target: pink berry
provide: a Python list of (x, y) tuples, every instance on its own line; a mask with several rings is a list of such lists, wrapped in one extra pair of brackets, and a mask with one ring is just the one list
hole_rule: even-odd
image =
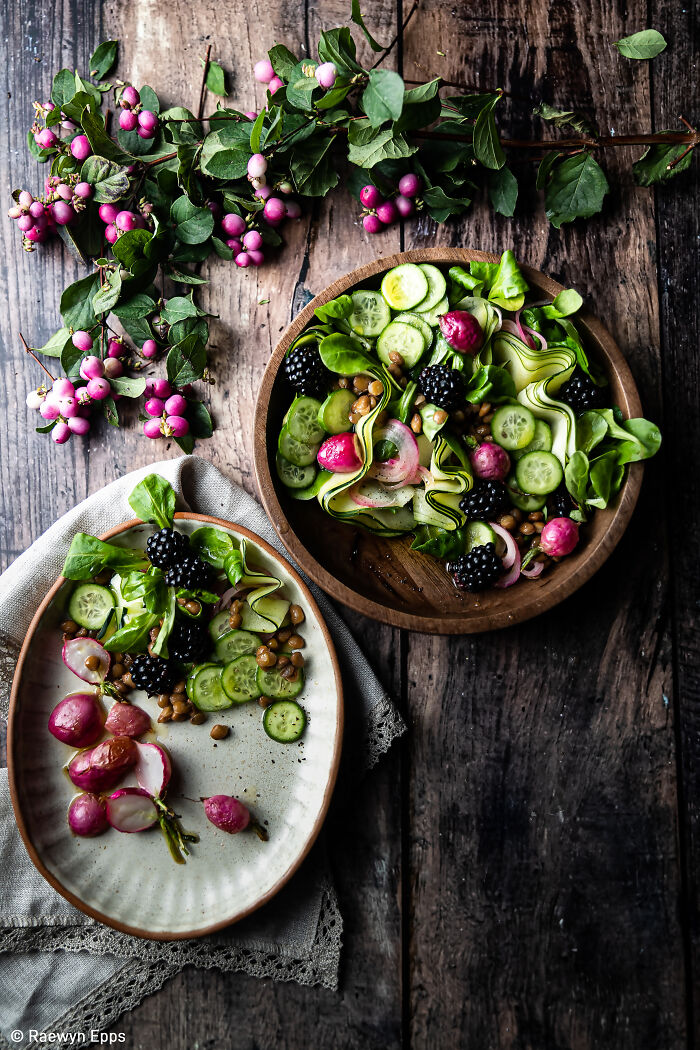
[(127, 131), (132, 131), (138, 126), (138, 120), (137, 116), (133, 111), (126, 109), (122, 109), (119, 115), (119, 125), (122, 130)]
[(98, 357), (91, 355), (84, 359), (81, 363), (79, 372), (81, 377), (87, 381), (103, 378), (104, 372), (104, 366), (102, 361)]
[(248, 175), (252, 178), (262, 177), (266, 173), (268, 165), (267, 161), (263, 155), (258, 152), (250, 157), (247, 166)]
[(73, 191), (70, 186), (62, 182), (56, 189), (56, 194), (63, 200), (69, 202), (73, 199)]
[(32, 195), (28, 190), (24, 190), (19, 193), (18, 197), (18, 201), (19, 205), (23, 208), (29, 209), (34, 200)]
[(164, 378), (157, 378), (152, 381), (153, 390), (152, 391), (153, 395), (164, 400), (170, 397), (173, 393), (172, 388), (168, 380)]
[(335, 66), (332, 62), (325, 62), (318, 66), (315, 71), (315, 77), (320, 86), (325, 89), (329, 89), (333, 87), (337, 78), (338, 72)]
[(27, 407), (35, 411), (39, 410), (44, 400), (45, 395), (38, 392), (38, 390), (32, 390), (27, 394), (26, 401)]
[(138, 213), (134, 213), (134, 229), (142, 229), (146, 228), (146, 223), (145, 219), (142, 215)]
[(46, 128), (35, 135), (35, 140), (38, 146), (43, 149), (48, 149), (53, 147), (57, 143), (58, 139), (54, 132), (53, 132), (48, 128)]
[(30, 214), (22, 215), (17, 221), (17, 225), (19, 229), (23, 232), (27, 232), (33, 229), (34, 225), (34, 221)]
[(149, 359), (155, 357), (158, 352), (158, 346), (154, 339), (147, 339), (143, 344), (141, 349), (143, 356)]
[(215, 219), (220, 219), (222, 211), (221, 205), (215, 201), (208, 201), (206, 206), (208, 207)]
[(148, 131), (154, 132), (158, 124), (158, 118), (156, 114), (148, 110), (142, 110), (138, 115), (138, 123), (141, 128)]
[(293, 219), (299, 219), (301, 216), (301, 206), (296, 200), (286, 202), (285, 207), (285, 212), (286, 218)]
[(109, 380), (121, 377), (124, 371), (123, 365), (119, 359), (108, 357), (104, 364), (104, 374)]
[(77, 390), (77, 395), (78, 401), (81, 406), (81, 414), (85, 414), (89, 413), (91, 407), (92, 401), (86, 386)]
[(264, 208), (264, 215), (267, 220), (275, 222), (280, 221), (286, 216), (286, 206), (284, 201), (277, 197), (270, 197), (266, 202)]
[(77, 135), (72, 141), (70, 145), (70, 150), (74, 158), (80, 161), (84, 161), (93, 153), (88, 139), (86, 135)]
[(126, 349), (121, 339), (113, 339), (115, 338), (109, 340), (108, 344), (107, 353), (108, 358), (119, 358), (123, 356), (126, 350)]
[(35, 226), (35, 227), (27, 231), (25, 234), (26, 239), (33, 243), (43, 243), (48, 238), (48, 229)]
[(140, 94), (131, 84), (124, 87), (121, 97), (121, 102), (127, 104), (127, 106), (137, 106), (140, 102)]
[(160, 417), (163, 413), (165, 408), (163, 400), (155, 397), (151, 397), (145, 402), (144, 409), (149, 416), (156, 417)]
[(277, 189), (283, 194), (288, 195), (294, 192), (294, 187), (292, 183), (288, 180), (284, 180), (278, 185)]
[(58, 444), (63, 444), (71, 437), (71, 431), (69, 426), (66, 422), (58, 421), (50, 433), (53, 441)]
[(396, 221), (398, 217), (398, 212), (395, 204), (391, 201), (386, 201), (377, 206), (376, 211), (377, 216), (384, 225), (389, 225)]
[(36, 230), (44, 230), (48, 225), (48, 219), (45, 213), (43, 213), (34, 218), (34, 226)]
[(257, 118), (258, 114), (254, 111), (245, 111), (244, 114), (248, 119), (253, 121)]
[(144, 435), (150, 438), (157, 438), (161, 437), (161, 423), (160, 419), (150, 419), (144, 422), (143, 429)]
[(183, 415), (187, 409), (187, 403), (184, 397), (179, 394), (174, 394), (169, 397), (165, 403), (164, 408), (166, 415), (179, 416)]
[(234, 261), (238, 267), (245, 268), (250, 265), (250, 259), (248, 253), (244, 251), (240, 253), (236, 256)]
[(77, 416), (79, 413), (79, 403), (75, 397), (65, 397), (60, 400), (59, 404), (60, 414), (67, 419)]
[(166, 419), (166, 425), (173, 437), (184, 437), (189, 431), (189, 423), (185, 418), (179, 415), (168, 415)]
[(137, 135), (143, 139), (152, 139), (155, 135), (155, 131), (146, 129), (140, 126), (136, 128)]
[(29, 214), (34, 218), (44, 217), (44, 206), (42, 202), (38, 201), (34, 201), (29, 208)]
[(15, 220), (19, 218), (23, 214), (22, 209), (18, 206), (12, 206), (8, 211), (8, 217)]
[(75, 215), (73, 208), (66, 201), (60, 200), (52, 204), (52, 215), (55, 222), (59, 225), (65, 225), (71, 222)]
[(276, 220), (268, 219), (263, 216), (264, 220), (269, 227), (273, 228), (277, 228), (282, 224), (283, 220), (281, 219)]
[(77, 126), (74, 122), (68, 119), (61, 120), (61, 126), (63, 130), (70, 131), (76, 130)]
[(99, 208), (98, 213), (100, 217), (105, 224), (113, 224), (116, 218), (119, 213), (119, 209), (113, 204), (102, 204)]
[(256, 267), (261, 265), (264, 261), (264, 255), (262, 251), (254, 249), (248, 250), (248, 255), (251, 262)]
[(236, 238), (231, 238), (226, 241), (227, 246), (235, 255), (241, 252), (242, 248), (242, 245), (240, 240)]
[(399, 194), (394, 200), (394, 204), (399, 215), (404, 219), (414, 213), (414, 202), (409, 198)]
[(118, 213), (114, 222), (117, 229), (124, 231), (128, 231), (134, 229), (136, 226), (136, 217), (134, 213), (127, 210), (123, 210)]
[(383, 201), (379, 188), (372, 184), (366, 184), (360, 192), (360, 200), (364, 207), (369, 208), (374, 208)]
[(242, 242), (246, 249), (258, 249), (262, 246), (263, 242), (262, 236), (260, 234), (257, 230), (250, 230), (242, 237)]
[(119, 236), (119, 232), (114, 225), (110, 224), (105, 227), (104, 234), (105, 239), (108, 244), (113, 244), (118, 240)]
[(278, 76), (274, 76), (269, 84), (268, 89), (273, 96), (277, 91), (284, 86), (283, 82)]
[(67, 420), (68, 426), (72, 433), (78, 435), (85, 435), (90, 429), (91, 425), (88, 419), (81, 415), (77, 415)]
[(60, 414), (60, 410), (58, 405), (48, 401), (46, 398), (39, 407), (39, 412), (43, 419), (50, 421), (56, 419)]
[(410, 173), (405, 175), (399, 180), (398, 187), (401, 195), (412, 198), (417, 196), (422, 188), (422, 181), (420, 177), (414, 173)]
[(230, 213), (223, 216), (221, 223), (222, 228), (227, 235), (234, 237), (238, 237), (246, 230), (246, 224), (244, 219), (239, 215), (234, 213)]
[[(78, 330), (72, 333), (72, 339), (73, 345), (83, 353), (88, 353), (92, 348), (93, 344), (93, 340), (87, 331)], [(91, 360), (98, 360), (100, 359), (94, 358)]]
[(93, 192), (92, 187), (88, 182), (80, 182), (75, 187), (74, 192), (75, 196), (81, 199), (87, 199), (91, 197)]
[(48, 395), (51, 400), (74, 396), (75, 392), (74, 384), (66, 377), (59, 377), (54, 382), (51, 390)]
[(265, 201), (272, 195), (272, 187), (266, 184), (255, 188), (254, 192), (255, 196)]
[(275, 72), (271, 62), (268, 58), (259, 61), (254, 65), (253, 72), (256, 81), (266, 84), (269, 84), (275, 76)]
[(111, 387), (109, 381), (104, 378), (91, 378), (87, 385), (87, 390), (90, 397), (94, 400), (99, 401), (103, 400), (109, 396), (111, 392)]
[(377, 215), (371, 214), (365, 216), (362, 221), (365, 231), (371, 234), (375, 234), (379, 232), (383, 229), (383, 225)]

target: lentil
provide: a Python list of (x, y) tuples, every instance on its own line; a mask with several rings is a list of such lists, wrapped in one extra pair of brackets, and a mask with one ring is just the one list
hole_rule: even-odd
[(400, 352), (396, 351), (391, 351), (388, 356), (390, 361), (392, 364), (400, 366), (404, 364), (404, 359)]
[(266, 696), (262, 696), (258, 698), (258, 704), (263, 708), (265, 708), (274, 702), (273, 699)]
[(173, 691), (176, 694), (186, 693), (186, 681), (183, 679), (175, 684)]
[(300, 651), (294, 651), (291, 656), (291, 663), (295, 668), (299, 668), (304, 666), (305, 660), (303, 656)]
[(414, 434), (420, 434), (422, 431), (422, 420), (421, 416), (417, 412), (411, 417), (410, 427)]
[[(304, 622), (305, 618), (305, 614), (300, 605), (292, 604), (289, 609), (289, 613), (292, 624), (296, 626)], [(286, 633), (285, 638), (281, 632), (279, 636), (281, 641), (287, 641), (291, 633)]]
[(185, 604), (184, 609), (193, 616), (198, 616), (201, 611), (201, 607), (200, 603), (194, 600), (188, 600)]
[(356, 400), (351, 407), (353, 412), (361, 416), (367, 415), (370, 410), (370, 399), (367, 395), (363, 395)]
[(192, 715), (190, 719), (190, 723), (194, 725), (200, 725), (206, 721), (206, 716), (202, 711), (197, 711)]
[(368, 390), (369, 394), (379, 398), (383, 394), (384, 388), (382, 382), (379, 380), (374, 380), (369, 383)]
[(115, 679), (120, 679), (125, 672), (124, 665), (120, 663), (114, 663), (110, 670), (110, 676)]
[(269, 668), (275, 665), (277, 661), (276, 654), (272, 652), (265, 646), (260, 646), (256, 653), (256, 661), (259, 667), (264, 669)]
[(172, 719), (173, 715), (173, 709), (169, 704), (167, 707), (163, 708), (157, 720), (160, 723), (168, 722)]
[(351, 382), (348, 377), (341, 377), (338, 381), (339, 389), (349, 389)]
[(224, 740), (229, 734), (231, 729), (227, 726), (222, 724), (216, 724), (211, 728), (210, 733), (211, 738), (217, 740)]
[(185, 714), (189, 714), (188, 708), (188, 704), (180, 700), (175, 700), (172, 704), (173, 713), (176, 715)]
[(305, 642), (303, 638), (299, 634), (294, 634), (289, 638), (288, 643), (289, 649), (296, 650), (304, 648)]
[(157, 703), (160, 708), (165, 708), (171, 705), (171, 698), (169, 694), (160, 694), (157, 699)]
[(437, 424), (441, 424), (445, 422), (448, 417), (448, 413), (444, 410), (439, 408), (434, 411), (433, 416), (433, 421)]
[(519, 531), (521, 535), (526, 536), (533, 534), (535, 530), (534, 525), (530, 522), (523, 522), (519, 527)]
[(485, 416), (490, 412), (491, 408), (491, 404), (488, 402), (483, 402), (478, 408), (478, 413), (479, 417), (483, 418)]
[(353, 388), (356, 393), (362, 393), (368, 389), (370, 382), (369, 378), (364, 375), (356, 375), (353, 380)]
[(515, 527), (517, 523), (515, 517), (511, 514), (504, 514), (499, 520), (500, 526), (508, 531), (512, 531)]
[(241, 626), (242, 620), (241, 615), (237, 613), (232, 613), (229, 617), (229, 625), (232, 629), (236, 629)]
[(86, 658), (84, 662), (84, 666), (90, 671), (97, 670), (100, 666), (101, 662), (99, 656), (91, 655)]
[(68, 634), (73, 634), (78, 631), (78, 626), (73, 620), (68, 620), (63, 622), (60, 626), (62, 631)]

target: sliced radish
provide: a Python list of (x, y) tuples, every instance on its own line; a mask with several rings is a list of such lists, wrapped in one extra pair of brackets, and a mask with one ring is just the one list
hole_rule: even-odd
[(544, 562), (534, 562), (533, 564), (521, 570), (521, 575), (529, 579), (535, 579), (540, 576), (544, 569)]
[(106, 801), (106, 813), (109, 824), (118, 831), (126, 833), (135, 833), (149, 829), (158, 822), (158, 811), (152, 799), (147, 792), (138, 788), (124, 788), (113, 793)]
[[(76, 637), (65, 642), (62, 651), (63, 662), (78, 678), (91, 684), (98, 684), (105, 680), (110, 667), (111, 657), (101, 644), (94, 639), (87, 637)], [(93, 663), (96, 658), (100, 663), (94, 668), (87, 668), (86, 661)]]
[(488, 523), (493, 530), (503, 541), (506, 548), (506, 552), (502, 559), (504, 569), (508, 570), (512, 567), (519, 556), (518, 547), (512, 535), (505, 529), (499, 525), (493, 522)]
[(150, 730), (152, 721), (146, 711), (134, 704), (116, 701), (110, 710), (105, 723), (105, 728), (111, 733), (116, 736), (137, 737)]
[(154, 743), (135, 743), (138, 750), (138, 759), (134, 770), (139, 787), (153, 797), (158, 798), (164, 794), (171, 777), (172, 767), (170, 757), (163, 747)]

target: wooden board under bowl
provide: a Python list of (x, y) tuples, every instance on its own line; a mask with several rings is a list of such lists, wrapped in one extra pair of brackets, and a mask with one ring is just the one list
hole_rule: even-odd
[[(314, 321), (314, 309), (336, 297), (360, 287), (378, 288), (383, 272), (401, 263), (467, 264), (474, 260), (498, 263), (498, 255), (458, 248), (417, 249), (370, 262), (329, 285), (302, 310), (283, 335), (265, 370), (256, 406), (254, 444), (256, 478), (263, 505), (282, 542), (306, 574), (332, 596), (358, 612), (392, 626), (436, 634), (474, 633), (509, 626), (537, 615), (571, 595), (599, 569), (624, 534), (638, 497), (643, 473), (643, 463), (630, 464), (621, 490), (613, 506), (596, 512), (583, 530), (580, 548), (537, 580), (522, 580), (507, 590), (491, 589), (480, 594), (458, 591), (445, 571), (444, 563), (410, 549), (411, 538), (384, 539), (332, 518), (323, 511), (316, 500), (297, 501), (290, 497), (277, 477), (274, 462), (281, 421), (291, 401), (291, 390), (279, 368), (287, 351), (305, 327)], [(613, 404), (618, 404), (626, 418), (642, 416), (641, 404), (635, 382), (620, 349), (599, 320), (583, 309), (575, 320), (593, 359), (603, 367), (609, 379)], [(554, 298), (563, 287), (537, 270), (521, 264), (532, 298)]]

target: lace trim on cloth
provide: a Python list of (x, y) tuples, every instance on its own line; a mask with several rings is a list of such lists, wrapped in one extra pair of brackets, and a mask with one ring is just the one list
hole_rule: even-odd
[(403, 718), (389, 697), (385, 695), (372, 709), (366, 727), (362, 753), (364, 757), (366, 769), (371, 770), (383, 755), (388, 751), (393, 741), (404, 733), (407, 727)]
[(9, 704), (11, 687), (18, 658), (22, 647), (0, 631), (0, 718), (7, 719), (9, 712)]

